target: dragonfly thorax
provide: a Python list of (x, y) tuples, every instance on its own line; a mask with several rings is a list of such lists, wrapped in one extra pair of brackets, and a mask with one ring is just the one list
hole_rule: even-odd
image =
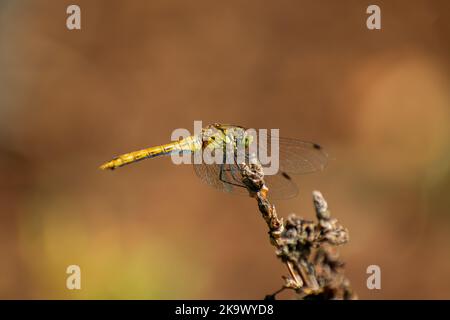
[(202, 132), (203, 147), (206, 147), (216, 149), (223, 149), (224, 151), (228, 148), (234, 150), (240, 147), (246, 148), (252, 143), (253, 137), (247, 133), (245, 129), (241, 127), (233, 126), (228, 126), (220, 125), (214, 124), (216, 125), (211, 125), (205, 128)]

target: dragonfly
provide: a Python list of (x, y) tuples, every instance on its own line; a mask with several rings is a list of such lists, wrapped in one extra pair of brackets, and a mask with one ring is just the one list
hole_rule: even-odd
[[(295, 174), (305, 174), (323, 170), (327, 166), (328, 155), (320, 145), (314, 143), (291, 138), (280, 137), (266, 131), (262, 134), (257, 130), (251, 132), (242, 126), (216, 123), (204, 127), (199, 134), (186, 137), (166, 144), (143, 149), (118, 156), (100, 166), (102, 170), (111, 170), (146, 159), (175, 154), (188, 154), (194, 156), (207, 150), (213, 158), (219, 153), (224, 155), (224, 160), (214, 163), (203, 161), (197, 162), (192, 160), (195, 173), (205, 183), (219, 190), (234, 194), (249, 194), (243, 182), (236, 150), (244, 150), (241, 158), (245, 162), (258, 161), (263, 153), (267, 155), (273, 150), (270, 143), (261, 143), (263, 138), (271, 142), (274, 137), (278, 143), (279, 169), (275, 174), (265, 175), (264, 180), (269, 190), (269, 197), (273, 199), (288, 199), (298, 195), (298, 187), (290, 175)], [(249, 152), (251, 144), (260, 142), (255, 152)], [(270, 164), (261, 163), (264, 172)], [(230, 156), (230, 150), (233, 155), (225, 159), (226, 155)]]

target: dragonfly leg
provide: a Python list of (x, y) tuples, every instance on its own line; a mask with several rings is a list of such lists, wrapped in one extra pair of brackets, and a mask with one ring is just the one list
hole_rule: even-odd
[[(238, 179), (240, 178), (235, 176), (236, 172), (236, 167), (237, 169), (238, 167), (236, 163), (236, 157), (235, 159), (235, 166), (231, 167), (230, 167), (229, 171), (231, 172), (231, 175), (235, 181), (238, 181), (243, 179)], [(245, 185), (242, 186), (245, 187)], [(235, 170), (233, 170), (234, 168)]]
[(224, 164), (221, 164), (220, 167), (220, 171), (219, 180), (224, 183), (235, 186), (245, 188), (245, 186), (225, 180), (223, 175), (225, 171), (230, 171), (230, 169), (226, 169), (224, 168)]

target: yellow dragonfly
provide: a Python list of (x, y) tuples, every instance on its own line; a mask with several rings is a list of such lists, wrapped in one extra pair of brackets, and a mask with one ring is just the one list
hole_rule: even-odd
[[(234, 153), (240, 145), (244, 151), (249, 151), (252, 143), (264, 138), (272, 142), (273, 135), (268, 133), (263, 136), (257, 132), (256, 136), (249, 133), (247, 129), (241, 126), (220, 124), (216, 123), (203, 128), (200, 134), (189, 136), (181, 140), (128, 153), (118, 156), (99, 167), (104, 170), (108, 169), (112, 170), (144, 159), (167, 155), (187, 153), (194, 155), (206, 150), (210, 151), (213, 157), (215, 152), (221, 151), (223, 155), (229, 154), (230, 149)], [(279, 169), (277, 173), (272, 175), (265, 175), (264, 179), (270, 191), (268, 195), (272, 198), (284, 199), (293, 197), (298, 194), (298, 189), (290, 174), (303, 174), (323, 170), (327, 163), (328, 156), (321, 146), (317, 144), (289, 138), (276, 137), (278, 142), (279, 162)], [(193, 162), (194, 169), (198, 177), (207, 184), (223, 191), (240, 194), (249, 194), (244, 186), (235, 154), (230, 161), (224, 157), (223, 161), (217, 163)], [(247, 162), (259, 160), (263, 151), (267, 156), (271, 151), (271, 146), (265, 147), (260, 142), (256, 153), (243, 152), (243, 159)], [(261, 163), (264, 170), (269, 164)]]

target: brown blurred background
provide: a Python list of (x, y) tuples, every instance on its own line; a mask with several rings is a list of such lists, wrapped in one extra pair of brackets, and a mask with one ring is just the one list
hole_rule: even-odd
[[(280, 128), (281, 135), (315, 141), (325, 146), (332, 158), (327, 169), (319, 174), (296, 177), (301, 189), (301, 197), (275, 203), (281, 216), (292, 212), (313, 220), (311, 190), (322, 190), (333, 213), (350, 231), (351, 241), (340, 250), (347, 264), (346, 273), (360, 298), (450, 298), (450, 140), (449, 1), (439, 1), (205, 1), (5, 1), (0, 1), (0, 298), (214, 298), (259, 299), (279, 288), (286, 270), (276, 258), (254, 200), (221, 193), (201, 183), (190, 166), (174, 166), (168, 158), (150, 160), (112, 172), (101, 172), (96, 167), (113, 155), (167, 142), (174, 128), (193, 129), (193, 121), (232, 123), (254, 128)], [(366, 27), (366, 7), (372, 3), (381, 6), (382, 30), (370, 32)], [(66, 6), (75, 3), (81, 7), (82, 31), (66, 30)], [(66, 267), (71, 264), (81, 265), (82, 291), (66, 290)], [(382, 274), (381, 290), (366, 289), (366, 267), (379, 264)]]

